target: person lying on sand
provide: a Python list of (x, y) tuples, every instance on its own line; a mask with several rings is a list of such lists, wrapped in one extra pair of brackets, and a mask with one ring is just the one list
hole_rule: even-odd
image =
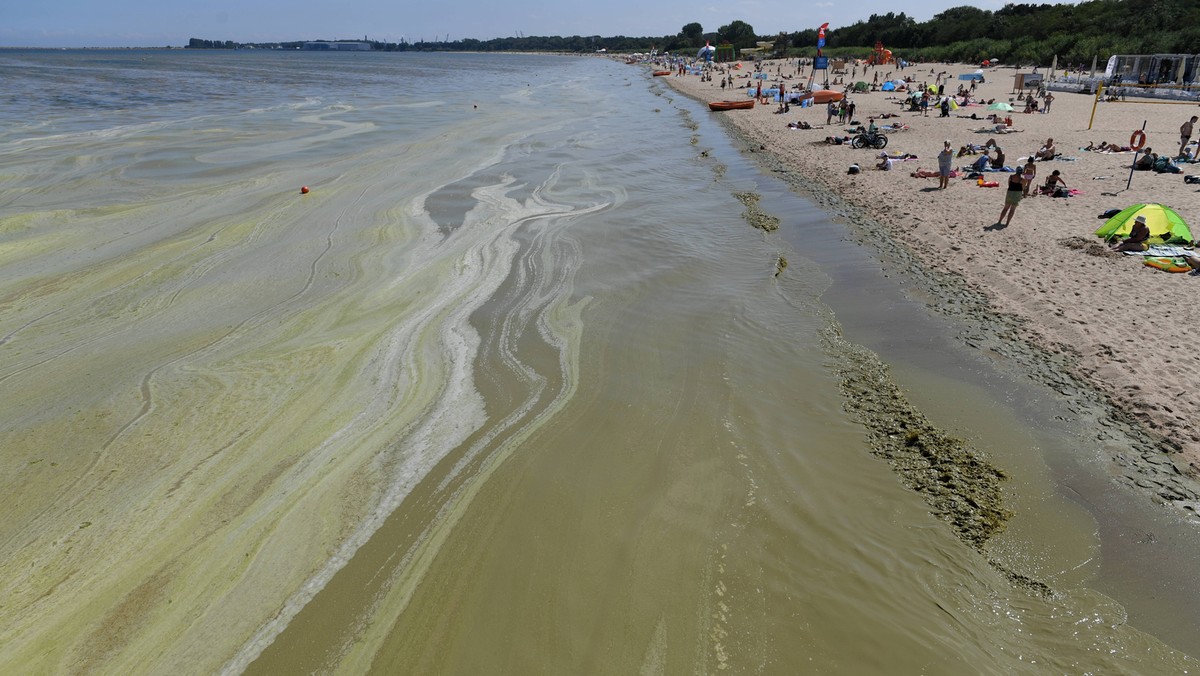
[(801, 121), (797, 122), (793, 121), (788, 123), (787, 127), (791, 129), (802, 129), (806, 130), (813, 129), (812, 125), (806, 121)]
[[(940, 177), (940, 174), (938, 170), (928, 170), (919, 168), (915, 171), (910, 173), (910, 176), (916, 178), (929, 178)], [(956, 178), (960, 173), (956, 170), (951, 170), (949, 174), (949, 178)]]
[(970, 171), (974, 173), (980, 173), (988, 169), (991, 159), (987, 150), (984, 150), (978, 159), (975, 160), (970, 166)]
[(1200, 275), (1200, 254), (1194, 253), (1184, 254), (1182, 257), (1187, 265), (1192, 269), (1188, 274), (1193, 276)]
[(1131, 152), (1132, 148), (1128, 146), (1121, 146), (1117, 144), (1113, 144), (1103, 141), (1098, 146), (1090, 142), (1088, 146), (1081, 149), (1087, 151), (1112, 153), (1127, 152)]

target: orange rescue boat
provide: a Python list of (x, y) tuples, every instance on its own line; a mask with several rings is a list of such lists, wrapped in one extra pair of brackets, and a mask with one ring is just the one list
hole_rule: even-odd
[(715, 101), (708, 104), (711, 110), (716, 111), (722, 111), (740, 109), (750, 109), (754, 107), (755, 103), (754, 99), (746, 99), (735, 101)]

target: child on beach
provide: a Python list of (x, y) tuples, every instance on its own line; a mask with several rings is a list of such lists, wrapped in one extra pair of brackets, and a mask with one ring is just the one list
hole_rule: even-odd
[(1036, 166), (1032, 154), (1027, 160), (1021, 172), (1022, 188), (1022, 196), (1026, 197), (1029, 196), (1029, 189), (1032, 182), (1036, 176)]

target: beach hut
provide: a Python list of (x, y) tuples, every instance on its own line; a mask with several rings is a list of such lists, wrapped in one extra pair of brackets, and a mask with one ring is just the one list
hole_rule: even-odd
[(1182, 218), (1172, 209), (1161, 204), (1147, 203), (1138, 203), (1130, 206), (1108, 219), (1094, 234), (1103, 238), (1110, 239), (1128, 235), (1136, 218), (1143, 215), (1152, 237), (1160, 238), (1164, 242), (1192, 242), (1193, 238), (1189, 228)]

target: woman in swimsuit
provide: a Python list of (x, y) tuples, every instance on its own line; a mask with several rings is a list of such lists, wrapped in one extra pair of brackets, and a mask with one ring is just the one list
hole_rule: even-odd
[(1004, 206), (997, 222), (1002, 223), (1006, 226), (1010, 224), (1016, 208), (1022, 197), (1022, 192), (1023, 180), (1021, 174), (1017, 173), (1013, 173), (1009, 176), (1005, 199)]

